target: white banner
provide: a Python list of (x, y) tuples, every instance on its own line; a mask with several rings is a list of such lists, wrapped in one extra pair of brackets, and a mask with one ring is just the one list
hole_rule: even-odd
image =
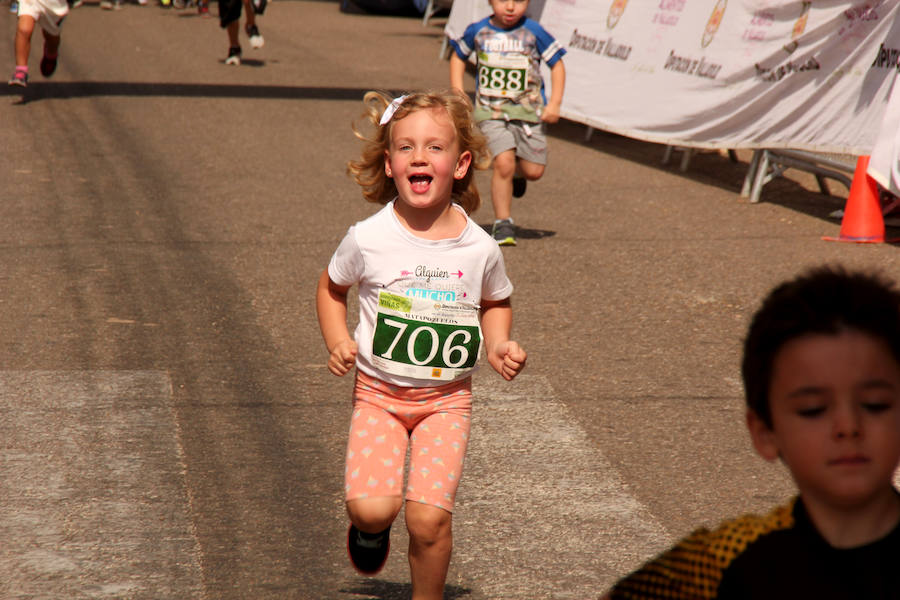
[[(846, 154), (871, 154), (900, 61), (900, 23), (896, 22), (900, 0), (839, 1), (831, 0), (546, 0), (539, 21), (568, 51), (564, 59), (568, 77), (561, 114), (569, 119), (633, 138), (674, 145), (715, 148), (787, 148)], [(446, 31), (450, 36), (459, 36), (466, 25), (455, 22), (489, 13), (487, 0), (455, 0)]]
[(871, 156), (869, 166), (867, 171), (870, 176), (896, 196), (900, 196), (900, 88), (895, 81), (879, 130)]

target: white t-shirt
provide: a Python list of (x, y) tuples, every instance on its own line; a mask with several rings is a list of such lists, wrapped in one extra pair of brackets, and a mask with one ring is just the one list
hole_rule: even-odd
[[(402, 225), (395, 214), (392, 201), (374, 215), (351, 226), (329, 263), (328, 274), (332, 281), (343, 286), (358, 284), (360, 317), (354, 337), (358, 345), (357, 368), (367, 374), (392, 384), (408, 387), (425, 387), (441, 385), (470, 375), (480, 354), (481, 334), (478, 324), (478, 310), (482, 300), (496, 301), (510, 297), (513, 287), (507, 276), (501, 251), (494, 240), (468, 216), (466, 227), (458, 237), (444, 240), (427, 240), (415, 236)], [(460, 206), (453, 204), (454, 208), (465, 214)]]

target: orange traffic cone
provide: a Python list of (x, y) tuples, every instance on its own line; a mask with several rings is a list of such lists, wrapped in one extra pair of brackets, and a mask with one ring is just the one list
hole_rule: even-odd
[(839, 241), (861, 243), (874, 243), (885, 242), (885, 226), (876, 182), (866, 174), (870, 157), (865, 155), (859, 157), (845, 207), (839, 237), (822, 237), (828, 241)]

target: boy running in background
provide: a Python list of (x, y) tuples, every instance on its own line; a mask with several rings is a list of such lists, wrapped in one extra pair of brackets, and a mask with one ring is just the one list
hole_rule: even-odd
[(51, 77), (57, 66), (61, 23), (70, 10), (66, 0), (20, 0), (18, 7), (18, 15), (15, 39), (15, 55), (16, 65), (13, 74), (8, 82), (10, 86), (26, 87), (29, 73), (28, 62), (31, 46), (31, 40), (36, 23), (40, 25), (44, 36), (43, 56), (39, 66), (43, 77)]
[(774, 289), (754, 317), (745, 343), (742, 368), (747, 404), (747, 423), (755, 450), (767, 461), (782, 460), (797, 485), (799, 496), (765, 516), (745, 516), (722, 524), (712, 532), (702, 528), (615, 585), (608, 599), (798, 599), (883, 600), (900, 598), (900, 571), (895, 567), (900, 553), (900, 496), (891, 481), (900, 460), (900, 294), (893, 284), (870, 275), (822, 267)]
[[(470, 25), (461, 38), (451, 41), (450, 82), (452, 87), (462, 92), (466, 62), (473, 51), (477, 53), (477, 75), (474, 117), (488, 141), (493, 160), (491, 195), (495, 218), (491, 236), (501, 245), (516, 245), (515, 228), (511, 213), (512, 198), (524, 196), (527, 180), (537, 180), (543, 175), (547, 159), (547, 145), (542, 123), (558, 122), (565, 83), (565, 70), (562, 60), (565, 50), (536, 22), (524, 16), (529, 0), (490, 0), (493, 15)], [(542, 60), (551, 68), (551, 97), (546, 100), (540, 66)]]

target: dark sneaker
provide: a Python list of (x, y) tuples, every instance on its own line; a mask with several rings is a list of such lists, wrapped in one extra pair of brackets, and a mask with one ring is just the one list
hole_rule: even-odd
[(515, 198), (521, 198), (525, 194), (527, 186), (527, 180), (523, 177), (513, 177), (512, 184), (512, 196)]
[(515, 228), (512, 219), (504, 219), (502, 220), (495, 221), (492, 230), (492, 238), (501, 246), (516, 246)]
[(28, 76), (26, 72), (17, 69), (7, 83), (11, 86), (27, 87)]
[(226, 65), (241, 65), (241, 49), (238, 45), (238, 47), (229, 47), (228, 57), (224, 60)]
[(253, 49), (259, 49), (263, 47), (264, 43), (264, 39), (261, 35), (257, 26), (252, 24), (251, 26), (247, 26), (245, 30), (249, 38), (250, 44)]
[(258, 15), (262, 15), (266, 8), (267, 4), (267, 0), (252, 0), (251, 2), (253, 9), (254, 13)]
[(365, 534), (351, 524), (348, 533), (348, 539), (347, 544), (349, 556), (354, 567), (361, 575), (373, 576), (380, 572), (384, 566), (390, 549), (390, 527), (378, 534)]
[(40, 69), (41, 73), (44, 77), (48, 77), (52, 76), (56, 69), (58, 60), (58, 57), (48, 57), (45, 53), (41, 60), (40, 65)]

